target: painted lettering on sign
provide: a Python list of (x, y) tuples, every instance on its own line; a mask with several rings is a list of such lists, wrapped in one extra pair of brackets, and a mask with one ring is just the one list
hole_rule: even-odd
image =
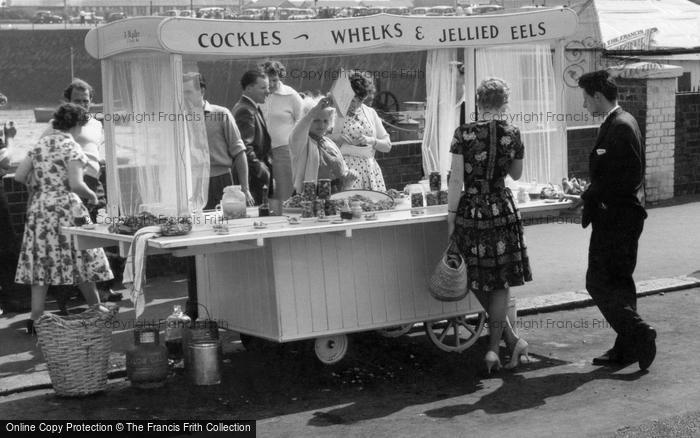
[(126, 30), (128, 31), (124, 31), (123, 36), (126, 41), (130, 43), (134, 43), (139, 42), (140, 38), (140, 32), (136, 30)]
[[(235, 57), (249, 57), (306, 54), (322, 55), (352, 51), (361, 53), (384, 52), (395, 50), (422, 50), (440, 48), (527, 43), (561, 38), (572, 34), (577, 26), (577, 14), (568, 7), (508, 14), (445, 17), (376, 15), (336, 20), (330, 19), (318, 19), (301, 22), (289, 21), (261, 21), (213, 20), (171, 17), (160, 20), (126, 19), (89, 32), (86, 45), (91, 53), (97, 53), (101, 57), (144, 46), (150, 49), (153, 45), (150, 39), (136, 44), (126, 44), (127, 37), (119, 42), (106, 38), (115, 32), (135, 31), (147, 36), (155, 36), (162, 50), (172, 53), (198, 55), (219, 55)], [(105, 33), (105, 38), (97, 38), (97, 33)]]
[(335, 44), (351, 44), (355, 42), (386, 40), (396, 38), (401, 38), (404, 34), (400, 23), (388, 24), (378, 26), (368, 26), (337, 29), (330, 29), (331, 36)]
[(197, 40), (200, 47), (205, 48), (236, 47), (261, 47), (278, 45), (282, 42), (279, 31), (274, 31), (270, 32), (264, 31), (258, 32), (229, 32), (224, 34), (220, 33), (201, 33)]

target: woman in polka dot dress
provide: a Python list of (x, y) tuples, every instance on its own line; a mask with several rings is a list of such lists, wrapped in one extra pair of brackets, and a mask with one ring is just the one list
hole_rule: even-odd
[(382, 172), (375, 158), (375, 151), (386, 152), (391, 151), (391, 141), (376, 111), (362, 102), (374, 94), (375, 90), (371, 76), (361, 72), (349, 72), (349, 79), (355, 95), (345, 117), (341, 117), (336, 121), (334, 130), (330, 137), (338, 144), (349, 169), (353, 170), (358, 174), (358, 178), (348, 189), (364, 189), (385, 192), (386, 188)]

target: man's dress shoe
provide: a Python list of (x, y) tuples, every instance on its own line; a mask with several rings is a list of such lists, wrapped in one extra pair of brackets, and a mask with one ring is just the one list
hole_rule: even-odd
[(656, 355), (656, 345), (655, 341), (657, 334), (655, 330), (650, 326), (648, 325), (641, 329), (637, 339), (637, 355), (639, 359), (639, 366), (641, 370), (647, 370), (654, 360)]
[(633, 358), (624, 356), (614, 349), (611, 349), (606, 352), (600, 356), (593, 358), (592, 363), (593, 365), (604, 366), (621, 366), (630, 364), (635, 361)]

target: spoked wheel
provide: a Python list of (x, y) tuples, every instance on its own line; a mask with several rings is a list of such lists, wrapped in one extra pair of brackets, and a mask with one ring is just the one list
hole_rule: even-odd
[(404, 335), (410, 332), (414, 324), (410, 322), (409, 324), (405, 324), (381, 329), (377, 330), (377, 333), (384, 337), (389, 338), (396, 338)]
[(317, 357), (323, 364), (328, 365), (336, 364), (344, 358), (348, 350), (349, 344), (349, 338), (343, 334), (317, 338), (314, 340), (314, 351)]
[(480, 312), (476, 314), (455, 317), (446, 320), (434, 321), (428, 321), (424, 323), (426, 333), (430, 339), (436, 346), (442, 350), (450, 352), (462, 352), (471, 346), (476, 342), (484, 328), (486, 317), (486, 312)]
[(380, 91), (375, 97), (372, 103), (373, 107), (384, 112), (399, 112), (399, 105), (398, 100), (394, 94), (388, 91)]

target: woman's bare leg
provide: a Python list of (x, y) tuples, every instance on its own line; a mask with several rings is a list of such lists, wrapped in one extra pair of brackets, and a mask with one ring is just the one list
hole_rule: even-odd
[(99, 303), (100, 301), (99, 293), (98, 293), (95, 282), (82, 282), (78, 286), (85, 299), (87, 304), (90, 305)]

